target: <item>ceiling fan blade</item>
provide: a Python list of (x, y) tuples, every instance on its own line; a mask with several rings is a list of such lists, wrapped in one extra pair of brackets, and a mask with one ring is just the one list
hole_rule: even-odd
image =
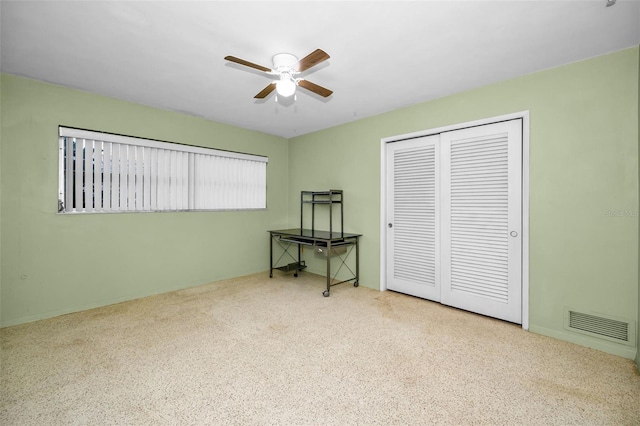
[(271, 69), (239, 58), (232, 56), (226, 56), (224, 59), (229, 61), (243, 65), (249, 67), (265, 72), (271, 72)]
[(307, 80), (299, 80), (298, 85), (304, 88), (321, 96), (326, 97), (330, 96), (330, 95), (334, 92), (330, 90), (311, 82)]
[(271, 83), (267, 86), (260, 92), (256, 95), (255, 94), (254, 98), (259, 99), (265, 98), (267, 96), (276, 88), (275, 82)]
[(299, 61), (294, 67), (298, 72), (302, 72), (330, 58), (330, 57), (327, 53), (320, 49), (317, 49)]

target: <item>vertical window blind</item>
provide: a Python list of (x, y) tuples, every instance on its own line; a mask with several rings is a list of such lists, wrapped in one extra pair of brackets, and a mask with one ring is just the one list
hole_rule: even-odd
[(63, 213), (184, 211), (199, 210), (237, 210), (266, 208), (266, 173), (267, 157), (103, 133), (59, 127), (59, 199), (58, 212)]

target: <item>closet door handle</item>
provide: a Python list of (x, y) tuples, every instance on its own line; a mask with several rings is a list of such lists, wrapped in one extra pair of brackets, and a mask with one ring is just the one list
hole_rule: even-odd
[(393, 224), (392, 223), (388, 223), (388, 227), (391, 228), (393, 227)]

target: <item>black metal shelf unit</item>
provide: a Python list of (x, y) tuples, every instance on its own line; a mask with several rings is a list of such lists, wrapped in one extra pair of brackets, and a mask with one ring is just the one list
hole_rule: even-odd
[(327, 191), (301, 191), (300, 224), (300, 228), (304, 230), (304, 208), (305, 204), (311, 204), (311, 231), (315, 230), (315, 206), (319, 204), (322, 205), (329, 205), (328, 211), (329, 219), (329, 232), (333, 234), (333, 204), (339, 204), (340, 208), (340, 234), (344, 233), (343, 206), (343, 190), (329, 190)]

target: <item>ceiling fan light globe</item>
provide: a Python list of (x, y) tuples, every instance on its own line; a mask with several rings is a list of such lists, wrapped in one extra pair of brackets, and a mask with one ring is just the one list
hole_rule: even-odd
[(279, 95), (283, 97), (288, 97), (292, 96), (295, 92), (296, 88), (295, 82), (289, 79), (280, 79), (276, 84), (276, 90)]

